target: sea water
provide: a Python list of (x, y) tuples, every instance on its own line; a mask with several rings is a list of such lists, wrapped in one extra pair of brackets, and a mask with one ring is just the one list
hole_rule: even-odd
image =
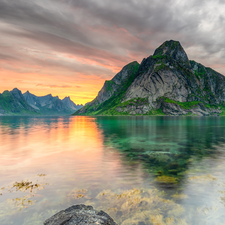
[(183, 224), (198, 225), (225, 224), (225, 117), (206, 117), (130, 116), (101, 116), (97, 117), (79, 116), (67, 116), (63, 117), (0, 117), (0, 225), (7, 225), (11, 224), (20, 225), (38, 225), (57, 212), (75, 204), (84, 204), (91, 205), (98, 210), (102, 210), (108, 213), (118, 224), (127, 225), (138, 225), (151, 224), (156, 225)]

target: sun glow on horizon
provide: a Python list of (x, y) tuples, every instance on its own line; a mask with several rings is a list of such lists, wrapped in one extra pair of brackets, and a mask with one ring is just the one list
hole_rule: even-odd
[[(6, 90), (10, 91), (15, 88), (18, 88), (23, 94), (27, 91), (37, 96), (44, 96), (50, 94), (57, 96), (61, 99), (65, 98), (65, 97), (69, 96), (72, 101), (76, 104), (85, 104), (93, 100), (97, 95), (99, 91), (102, 87), (106, 79), (102, 79), (94, 77), (90, 79), (86, 79), (84, 77), (76, 82), (76, 77), (69, 76), (63, 80), (65, 81), (60, 83), (60, 79), (56, 77), (56, 79), (52, 81), (52, 77), (44, 74), (40, 76), (40, 74), (25, 73), (19, 74), (16, 72), (7, 71), (3, 70), (1, 73), (2, 81), (0, 84), (0, 94)], [(32, 76), (32, 80), (28, 79)]]

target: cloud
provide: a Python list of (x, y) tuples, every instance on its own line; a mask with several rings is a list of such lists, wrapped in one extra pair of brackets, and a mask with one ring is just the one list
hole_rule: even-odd
[[(60, 76), (62, 80), (74, 76), (74, 83), (78, 79), (94, 77), (98, 79), (111, 79), (123, 66), (132, 61), (141, 62), (143, 58), (153, 54), (154, 50), (163, 42), (171, 39), (180, 41), (190, 58), (225, 74), (224, 62), (225, 58), (225, 46), (224, 42), (225, 32), (225, 0), (219, 0), (169, 0), (165, 1), (147, 0), (74, 0), (29, 0), (0, 0), (0, 67), (8, 71), (12, 71), (21, 74), (27, 73), (44, 74), (51, 76), (53, 80)], [(36, 82), (42, 84), (42, 80)]]
[(8, 55), (0, 53), (0, 61), (9, 61), (20, 60), (15, 58), (15, 57)]
[[(22, 29), (21, 36), (25, 36), (30, 39), (44, 44), (61, 52), (67, 52), (82, 57), (92, 57), (94, 61), (100, 62), (107, 65), (113, 60), (121, 66), (118, 61), (126, 62), (131, 59), (129, 56), (141, 54), (147, 56), (159, 45), (164, 41), (168, 39), (179, 39), (183, 43), (184, 47), (197, 46), (202, 46), (208, 54), (213, 54), (224, 49), (223, 39), (225, 32), (223, 28), (225, 24), (224, 14), (225, 2), (220, 0), (210, 1), (199, 0), (199, 1), (189, 0), (191, 1), (168, 0), (166, 3), (158, 0), (152, 0), (150, 5), (149, 1), (143, 0), (138, 1), (134, 0), (124, 1), (117, 0), (113, 1), (107, 0), (67, 0), (63, 1), (51, 0), (47, 1), (42, 0), (36, 1), (15, 0), (9, 1), (0, 1), (0, 17), (2, 21)], [(23, 31), (26, 30), (27, 34)]]
[(72, 88), (72, 86), (68, 85), (48, 85), (40, 84), (35, 85), (38, 86), (52, 88)]

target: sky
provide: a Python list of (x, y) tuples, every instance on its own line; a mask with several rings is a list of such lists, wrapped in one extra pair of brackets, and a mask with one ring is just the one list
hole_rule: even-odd
[(225, 75), (225, 0), (122, 0), (17, 0), (0, 0), (0, 93), (6, 90), (11, 90), (16, 87), (23, 92), (28, 90), (35, 95), (42, 96), (50, 93), (61, 98), (68, 96), (77, 104), (84, 104), (94, 99), (103, 85), (105, 80), (109, 80), (127, 64), (135, 60), (141, 63), (142, 59), (152, 55), (157, 47), (167, 40), (179, 40), (188, 55), (189, 59), (194, 60)]

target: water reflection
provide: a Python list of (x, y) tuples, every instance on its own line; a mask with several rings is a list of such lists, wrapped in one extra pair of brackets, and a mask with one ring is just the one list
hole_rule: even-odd
[[(73, 204), (83, 203), (90, 204), (99, 209), (103, 209), (111, 215), (121, 224), (224, 224), (225, 182), (224, 170), (225, 118), (221, 117), (100, 117), (79, 117), (0, 117), (0, 187), (7, 187), (0, 191), (0, 224), (42, 224), (44, 220), (56, 212)], [(34, 194), (30, 192), (31, 188), (38, 191)], [(37, 174), (40, 175), (37, 183)], [(36, 189), (35, 183), (40, 188)], [(19, 190), (25, 190), (25, 194)]]
[[(113, 146), (128, 158), (124, 160), (134, 161), (138, 160), (142, 161), (144, 168), (148, 171), (164, 177), (166, 180), (166, 176), (174, 177), (178, 179), (182, 178), (188, 168), (194, 159), (199, 160), (205, 157), (220, 157), (220, 154), (215, 147), (222, 143), (225, 143), (225, 119), (220, 117), (209, 117), (205, 118), (201, 117), (180, 117), (123, 117), (98, 117), (96, 121), (99, 127), (103, 130), (104, 144), (108, 146)], [(172, 183), (176, 183), (176, 179), (168, 178)]]

